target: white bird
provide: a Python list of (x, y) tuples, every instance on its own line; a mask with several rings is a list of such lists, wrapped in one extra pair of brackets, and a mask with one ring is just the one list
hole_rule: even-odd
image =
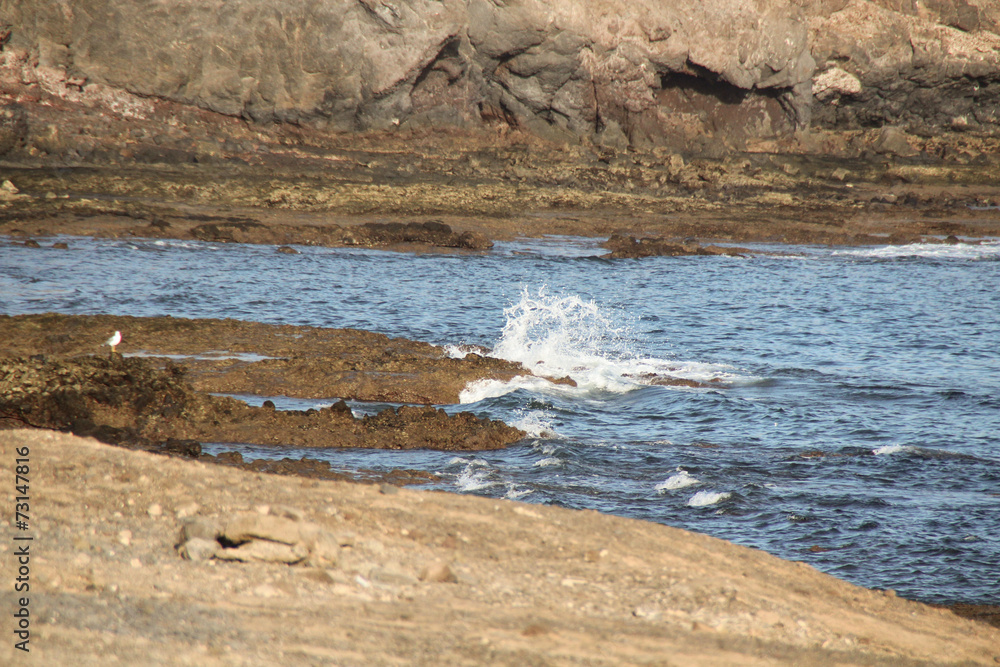
[(116, 330), (112, 336), (104, 344), (111, 347), (112, 354), (114, 354), (116, 346), (121, 342), (122, 338), (120, 331)]

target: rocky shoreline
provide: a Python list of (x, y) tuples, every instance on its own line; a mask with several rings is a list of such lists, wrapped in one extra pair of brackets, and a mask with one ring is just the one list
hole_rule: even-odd
[[(832, 0), (652, 3), (599, 0), (536, 2), (331, 0), (148, 5), (109, 0), (0, 2), (0, 244), (74, 253), (78, 237), (189, 240), (270, 245), (291, 263), (303, 245), (459, 254), (485, 252), (497, 241), (553, 234), (600, 238), (608, 265), (653, 256), (750, 255), (745, 244), (865, 245), (994, 242), (1000, 232), (1000, 8), (982, 0)], [(697, 534), (586, 512), (398, 488), (434, 480), (421, 471), (343, 472), (315, 459), (246, 462), (236, 451), (207, 456), (200, 443), (212, 441), (319, 447), (487, 449), (509, 446), (525, 434), (501, 422), (440, 410), (476, 379), (508, 380), (530, 370), (474, 352), (455, 360), (433, 345), (362, 331), (270, 326), (251, 322), (47, 314), (0, 318), (0, 468), (8, 479), (19, 447), (32, 453), (32, 657), (50, 664), (105, 664), (110, 657), (139, 664), (644, 664), (989, 665), (1000, 662), (998, 631), (885, 592), (860, 589), (805, 567)], [(280, 411), (213, 394), (332, 399), (323, 410)], [(338, 399), (403, 404), (360, 419)], [(997, 608), (954, 605), (955, 613), (997, 624)], [(117, 355), (100, 345), (116, 329), (126, 335)], [(16, 651), (4, 641), (0, 662), (14, 665)], [(642, 378), (654, 384), (688, 384), (667, 376)], [(9, 589), (0, 595), (5, 610), (18, 608)]]
[[(406, 16), (380, 16), (378, 6), (344, 1), (341, 23), (293, 4), (286, 11), (301, 18), (299, 47), (316, 56), (316, 71), (302, 72), (283, 32), (245, 34), (249, 26), (271, 25), (253, 11), (235, 23), (218, 15), (163, 16), (164, 32), (149, 36), (172, 58), (136, 61), (125, 32), (94, 52), (96, 22), (84, 29), (50, 2), (1, 4), (21, 19), (0, 41), (0, 184), (0, 233), (21, 242), (60, 235), (186, 239), (461, 252), (488, 249), (490, 241), (550, 234), (657, 237), (671, 243), (773, 243), (860, 245), (1000, 237), (1000, 141), (994, 103), (1000, 90), (1000, 13), (978, 2), (935, 0), (920, 8), (886, 0), (836, 0), (775, 7), (761, 0), (749, 14), (696, 2), (688, 8), (630, 5), (627, 21), (602, 13), (590, 24), (561, 3), (554, 6), (414, 6)], [(350, 25), (368, 26), (343, 44), (383, 35), (394, 47), (362, 49), (351, 57), (371, 69), (357, 81), (329, 68), (328, 40)], [(233, 47), (243, 60), (183, 69), (195, 45), (230, 41), (236, 33), (247, 37)], [(104, 0), (94, 6), (138, 27), (149, 18), (130, 5)], [(179, 41), (159, 43), (187, 22), (195, 32)], [(273, 68), (259, 68), (261, 54), (274, 50)], [(361, 90), (382, 79), (396, 82), (384, 90)], [(874, 36), (865, 25), (892, 26)], [(242, 1), (231, 8), (238, 16), (249, 9)]]

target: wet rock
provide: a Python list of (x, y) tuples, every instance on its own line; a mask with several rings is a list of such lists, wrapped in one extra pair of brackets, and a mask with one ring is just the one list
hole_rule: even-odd
[(713, 246), (703, 246), (697, 243), (679, 243), (660, 238), (644, 238), (640, 239), (630, 236), (613, 235), (602, 246), (612, 251), (603, 257), (614, 259), (629, 258), (638, 258), (658, 256), (690, 256), (694, 255), (709, 256), (725, 255), (730, 256), (743, 257), (752, 252), (744, 248), (736, 248)]
[(425, 244), (430, 246), (471, 250), (487, 250), (494, 244), (482, 234), (467, 231), (459, 233), (454, 232), (449, 225), (436, 221), (420, 223), (415, 222), (405, 223), (368, 223), (352, 229), (353, 245), (380, 247), (402, 244)]
[(285, 254), (301, 254), (296, 250), (288, 246), (281, 246), (277, 248), (277, 252)]
[(160, 447), (160, 451), (169, 454), (176, 455), (188, 458), (198, 458), (202, 452), (201, 443), (195, 440), (187, 439), (168, 438)]
[[(155, 360), (137, 357), (86, 357), (67, 359), (38, 355), (28, 358), (0, 357), (0, 427), (31, 425), (95, 437), (107, 443), (211, 460), (200, 454), (200, 442), (249, 442), (261, 444), (298, 446), (465, 449), (496, 449), (525, 437), (523, 432), (499, 422), (464, 413), (452, 416), (433, 408), (388, 408), (380, 414), (357, 420), (349, 409), (285, 411), (253, 407), (231, 398), (214, 396), (193, 389), (180, 368), (168, 362), (162, 369)], [(462, 360), (445, 358), (435, 347), (420, 344), (431, 356), (413, 355), (414, 369), (426, 364), (462, 370), (450, 379), (458, 391), (462, 382), (491, 373)], [(328, 464), (315, 461), (257, 461), (246, 463), (233, 459), (226, 462), (261, 471), (294, 472), (292, 468), (311, 468), (329, 479), (338, 477)], [(59, 316), (44, 316), (26, 319), (0, 318), (0, 328), (15, 321), (55, 323)], [(401, 369), (390, 356), (385, 381), (398, 384)], [(278, 370), (284, 360), (270, 360), (240, 366), (261, 365)], [(421, 380), (429, 384), (438, 381), (443, 371), (434, 371)], [(496, 360), (497, 364), (513, 377), (515, 365)], [(353, 364), (350, 358), (330, 357), (332, 364)], [(18, 342), (31, 350), (29, 338)], [(48, 340), (58, 333), (48, 329)], [(66, 340), (75, 344), (79, 335)], [(189, 335), (190, 326), (180, 325)], [(325, 364), (315, 362), (317, 371)], [(377, 340), (389, 340), (365, 333)], [(384, 352), (374, 355), (384, 360)]]

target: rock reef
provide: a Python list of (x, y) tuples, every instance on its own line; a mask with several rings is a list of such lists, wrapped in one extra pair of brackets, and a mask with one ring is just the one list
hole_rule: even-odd
[(712, 245), (704, 246), (696, 242), (675, 241), (658, 237), (646, 237), (638, 239), (631, 236), (612, 235), (603, 245), (612, 252), (603, 257), (611, 259), (652, 257), (657, 256), (717, 256), (721, 255), (739, 257), (745, 257), (752, 252), (744, 248), (716, 246)]
[(375, 415), (356, 418), (343, 400), (322, 410), (280, 411), (265, 407), (253, 407), (232, 398), (214, 396), (195, 391), (183, 379), (181, 369), (171, 364), (161, 371), (150, 359), (113, 357), (107, 358), (87, 357), (57, 360), (38, 355), (32, 358), (0, 357), (0, 427), (48, 428), (93, 437), (111, 444), (196, 456), (200, 455), (199, 442), (226, 442), (305, 447), (359, 447), (389, 449), (481, 450), (501, 448), (524, 437), (524, 433), (503, 423), (463, 412), (453, 415), (429, 406), (388, 408)]
[[(503, 380), (531, 373), (520, 365), (471, 353), (462, 359), (449, 358), (440, 347), (363, 331), (268, 325), (230, 320), (48, 315), (0, 316), (0, 335), (10, 342), (0, 359), (0, 424), (4, 428), (24, 426), (54, 429), (97, 438), (104, 442), (197, 458), (203, 456), (200, 442), (225, 442), (304, 447), (356, 447), (390, 449), (480, 450), (502, 448), (524, 437), (523, 431), (464, 411), (451, 415), (428, 404), (457, 404), (459, 392), (471, 381), (490, 378)], [(269, 400), (258, 408), (215, 392), (330, 399), (332, 404), (324, 409), (276, 410)], [(251, 469), (334, 477), (328, 466), (312, 462), (295, 465), (246, 463), (232, 456), (213, 460)], [(383, 408), (378, 414), (355, 417), (345, 400), (422, 404)], [(122, 330), (125, 339), (111, 355), (102, 345), (106, 331)]]
[(42, 314), (15, 316), (0, 315), (0, 333), (8, 342), (5, 354), (26, 356), (44, 354), (65, 357), (98, 354), (107, 335), (118, 329), (126, 336), (118, 351), (128, 358), (135, 356), (173, 360), (182, 365), (193, 387), (202, 392), (225, 393), (424, 404), (455, 404), (468, 382), (484, 379), (507, 380), (532, 373), (519, 364), (471, 353), (460, 359), (449, 357), (443, 348), (422, 342), (360, 330), (265, 324), (235, 320), (189, 319), (167, 317), (145, 318), (123, 316)]

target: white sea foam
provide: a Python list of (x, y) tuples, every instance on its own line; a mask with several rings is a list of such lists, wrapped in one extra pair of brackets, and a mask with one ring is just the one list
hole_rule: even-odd
[(549, 457), (540, 460), (534, 463), (532, 467), (547, 467), (560, 466), (565, 462), (561, 459), (554, 457)]
[(959, 260), (972, 260), (1000, 258), (1000, 240), (976, 244), (968, 243), (946, 244), (922, 243), (836, 251), (832, 254), (838, 255), (890, 259), (908, 257), (918, 257)]
[(457, 465), (464, 465), (468, 467), (488, 467), (489, 463), (480, 459), (468, 458), (455, 456), (446, 463), (450, 466)]
[(513, 426), (527, 433), (528, 437), (539, 438), (555, 438), (560, 436), (552, 426), (545, 413), (541, 411), (530, 411), (509, 422)]
[(877, 456), (880, 455), (888, 455), (897, 453), (914, 451), (915, 448), (911, 446), (901, 445), (895, 444), (897, 445), (885, 445), (872, 450), (872, 453)]
[(555, 454), (557, 450), (556, 446), (547, 443), (542, 445), (536, 445), (533, 449), (537, 451), (546, 456), (551, 456)]
[[(518, 376), (508, 381), (480, 380), (469, 384), (460, 394), (461, 403), (469, 403), (504, 395), (518, 389), (560, 395), (579, 395), (597, 391), (622, 393), (655, 383), (664, 376), (701, 381), (717, 380), (736, 381), (742, 379), (728, 367), (712, 364), (681, 362), (644, 356), (636, 352), (636, 340), (626, 316), (575, 295), (550, 295), (543, 286), (534, 293), (523, 288), (519, 302), (505, 309), (506, 323), (490, 356), (520, 363), (534, 372), (535, 376)], [(542, 378), (556, 378), (570, 377), (577, 385), (551, 383)]]
[(463, 471), (458, 477), (455, 482), (456, 486), (460, 491), (467, 492), (471, 492), (493, 487), (501, 484), (499, 480), (490, 479), (490, 471), (481, 469), (477, 470), (470, 466)]
[(531, 488), (519, 487), (513, 484), (509, 484), (508, 489), (504, 496), (505, 499), (512, 500), (517, 500), (534, 492)]
[(446, 344), (443, 348), (448, 357), (456, 359), (464, 359), (472, 350), (467, 346), (451, 344)]
[(560, 386), (554, 385), (544, 378), (531, 376), (517, 376), (507, 382), (493, 379), (483, 379), (470, 382), (459, 394), (460, 403), (464, 404), (477, 402), (485, 399), (499, 397), (520, 389), (524, 389), (534, 392), (545, 392)]
[(690, 498), (686, 504), (691, 507), (700, 507), (713, 505), (723, 501), (731, 497), (731, 493), (723, 492), (699, 491)]
[(692, 476), (685, 470), (680, 471), (654, 487), (656, 491), (661, 492), (686, 488), (695, 485), (700, 484), (700, 480)]

